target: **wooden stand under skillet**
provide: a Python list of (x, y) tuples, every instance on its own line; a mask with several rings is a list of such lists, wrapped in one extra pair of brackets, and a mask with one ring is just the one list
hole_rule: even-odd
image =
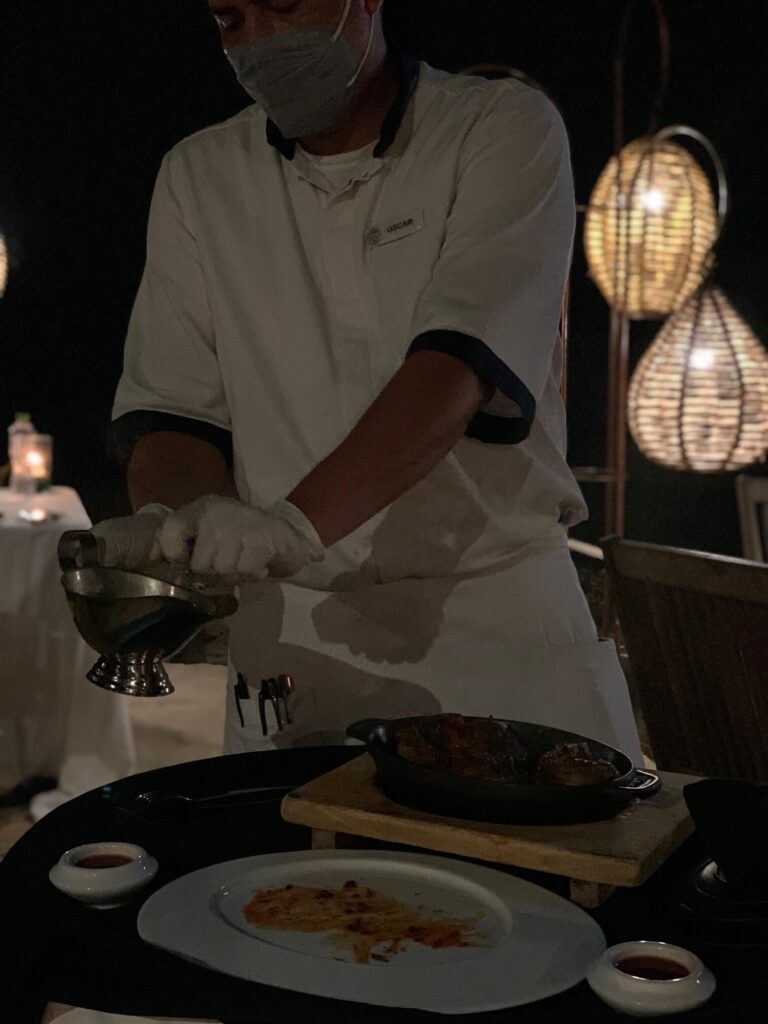
[(695, 830), (682, 795), (683, 786), (699, 780), (694, 776), (660, 772), (663, 788), (658, 795), (634, 803), (617, 817), (605, 822), (565, 826), (508, 826), (435, 816), (394, 803), (376, 786), (374, 762), (366, 754), (286, 795), (281, 806), (284, 820), (312, 828), (314, 849), (334, 849), (338, 834), (355, 835), (517, 867), (551, 873), (570, 879), (571, 899), (585, 908), (599, 907), (617, 888), (642, 885)]

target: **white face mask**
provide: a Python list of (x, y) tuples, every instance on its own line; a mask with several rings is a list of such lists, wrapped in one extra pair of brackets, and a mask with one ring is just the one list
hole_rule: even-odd
[(286, 139), (295, 139), (325, 133), (340, 124), (356, 96), (354, 88), (372, 47), (376, 17), (371, 17), (371, 28), (367, 46), (362, 58), (354, 46), (342, 33), (348, 19), (352, 0), (346, 0), (340, 23), (333, 33), (325, 27), (284, 31), (262, 40), (240, 46), (225, 53), (245, 91), (264, 108)]

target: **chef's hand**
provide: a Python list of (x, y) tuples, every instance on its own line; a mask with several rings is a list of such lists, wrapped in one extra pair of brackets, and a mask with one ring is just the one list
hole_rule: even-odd
[[(289, 502), (282, 501), (265, 511), (249, 507), (233, 499), (216, 496), (205, 496), (169, 515), (163, 524), (156, 541), (153, 557), (188, 563), (196, 574), (213, 574), (235, 582), (257, 582), (270, 575), (279, 578), (291, 577), (311, 561), (321, 561), (326, 550), (313, 526), (300, 510)], [(194, 542), (190, 559), (190, 542)]]
[(149, 563), (158, 532), (171, 510), (162, 504), (151, 504), (142, 508), (134, 515), (106, 520), (93, 527), (92, 532), (97, 540), (98, 561), (101, 565), (109, 567), (120, 567), (133, 570), (141, 568)]

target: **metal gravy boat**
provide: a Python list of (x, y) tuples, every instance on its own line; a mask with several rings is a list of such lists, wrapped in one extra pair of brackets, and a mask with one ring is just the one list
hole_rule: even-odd
[(97, 540), (91, 532), (70, 531), (63, 534), (58, 545), (58, 559), (63, 572), (62, 582), (75, 623), (82, 637), (100, 656), (87, 675), (88, 680), (105, 689), (125, 695), (150, 697), (170, 695), (174, 689), (162, 662), (185, 646), (205, 623), (234, 614), (238, 606), (237, 597), (218, 581), (195, 576), (185, 567), (159, 563), (139, 572), (101, 566), (98, 561)]

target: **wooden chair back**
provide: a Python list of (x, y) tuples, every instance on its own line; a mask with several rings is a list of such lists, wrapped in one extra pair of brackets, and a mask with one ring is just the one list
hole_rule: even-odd
[(768, 565), (715, 555), (610, 538), (602, 543), (621, 628), (654, 759), (660, 769), (710, 776), (741, 778), (768, 784)]
[(741, 475), (736, 478), (736, 487), (742, 539), (742, 550), (745, 558), (761, 562), (768, 562), (768, 477), (760, 477)]

